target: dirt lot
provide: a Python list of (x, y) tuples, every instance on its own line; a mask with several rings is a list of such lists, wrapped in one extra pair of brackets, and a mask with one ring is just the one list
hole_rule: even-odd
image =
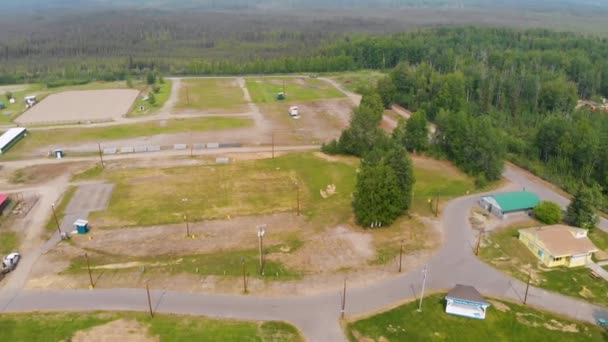
[(353, 106), (348, 99), (338, 99), (336, 100), (321, 100), (301, 103), (297, 104), (299, 108), (300, 118), (296, 119), (291, 118), (288, 114), (289, 105), (279, 104), (272, 104), (260, 105), (260, 111), (271, 125), (274, 135), (275, 143), (282, 144), (298, 143), (301, 144), (317, 144), (329, 141), (339, 136), (342, 130), (348, 127)]
[(159, 336), (153, 336), (148, 332), (148, 327), (134, 320), (121, 319), (114, 321), (85, 330), (78, 331), (71, 339), (72, 342), (104, 342), (117, 341), (140, 342), (149, 342), (160, 341)]
[(139, 91), (131, 89), (112, 89), (107, 90), (67, 91), (50, 95), (39, 103), (27, 111), (15, 120), (18, 124), (42, 124), (112, 120), (119, 118), (127, 113), (138, 95)]

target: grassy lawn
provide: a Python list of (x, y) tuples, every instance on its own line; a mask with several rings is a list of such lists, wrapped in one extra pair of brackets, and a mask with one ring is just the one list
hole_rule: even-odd
[(12, 231), (2, 231), (0, 234), (0, 258), (9, 253), (16, 252), (19, 244), (19, 239), (17, 233)]
[(414, 188), (412, 207), (412, 212), (425, 216), (434, 215), (428, 200), (431, 198), (434, 206), (436, 196), (438, 196), (440, 207), (450, 199), (464, 195), (475, 190), (474, 180), (459, 170), (445, 162), (437, 161), (426, 158), (414, 158), (414, 171), (416, 182)]
[(326, 76), (334, 80), (347, 89), (353, 92), (360, 92), (360, 90), (366, 87), (375, 86), (378, 80), (379, 80), (386, 76), (386, 74), (379, 71), (373, 70), (361, 70), (359, 71), (348, 72), (342, 73), (335, 73), (323, 74)]
[[(122, 312), (90, 312), (88, 313), (46, 313), (4, 314), (0, 315), (0, 339), (6, 341), (69, 341), (80, 330), (84, 330), (118, 320), (137, 321), (143, 328), (142, 333), (158, 337), (162, 341), (277, 341), (304, 341), (297, 328), (282, 322), (266, 322), (223, 320), (192, 316), (158, 314), (151, 318), (145, 313)], [(117, 334), (122, 333), (126, 334), (130, 331), (118, 331)]]
[[(129, 257), (128, 261), (134, 263), (133, 267), (113, 269), (103, 268), (104, 276), (121, 273), (126, 273), (141, 269), (144, 264), (146, 277), (161, 277), (173, 274), (187, 273), (192, 274), (237, 277), (241, 277), (243, 268), (242, 264), (244, 260), (248, 276), (272, 281), (277, 280), (283, 281), (299, 279), (304, 275), (300, 272), (287, 268), (279, 262), (271, 260), (266, 260), (264, 269), (266, 274), (262, 276), (259, 272), (259, 253), (257, 249), (249, 250), (225, 250), (213, 253), (182, 256), (158, 256), (142, 258), (135, 258)], [(103, 271), (94, 267), (125, 262), (125, 256), (111, 255), (93, 250), (93, 255), (89, 257), (93, 273), (97, 274)], [(65, 274), (84, 274), (88, 272), (85, 258), (75, 258), (71, 263)], [(292, 244), (287, 243), (266, 248), (265, 254), (269, 255), (275, 252), (279, 252), (279, 247), (288, 245), (293, 252), (296, 248)]]
[[(155, 99), (156, 101), (154, 105), (152, 105), (147, 101), (143, 101), (144, 95), (140, 95), (134, 103), (132, 108), (128, 116), (133, 117), (148, 115), (153, 114), (163, 107), (165, 103), (168, 99), (171, 93), (172, 85), (172, 80), (164, 80), (164, 83), (157, 84), (160, 89), (158, 93), (154, 93)], [(141, 85), (142, 94), (147, 94), (152, 92), (152, 87)], [(145, 110), (143, 111), (139, 110), (140, 106), (144, 106)]]
[(246, 79), (246, 83), (254, 103), (275, 103), (280, 101), (276, 99), (277, 93), (283, 92), (283, 81), (285, 86), (286, 101), (290, 102), (303, 101), (309, 101), (344, 97), (345, 95), (327, 82), (318, 79), (285, 77), (286, 78), (250, 78)]
[(486, 320), (480, 320), (451, 315), (445, 313), (444, 295), (434, 295), (426, 297), (423, 303), (423, 313), (417, 313), (418, 302), (414, 302), (403, 305), (391, 310), (359, 321), (348, 323), (346, 330), (350, 341), (363, 341), (365, 337), (378, 341), (522, 341), (605, 341), (608, 336), (604, 330), (598, 326), (586, 323), (569, 320), (552, 314), (512, 303), (492, 300), (492, 305), (488, 310)]
[[(238, 162), (234, 164), (160, 169), (133, 169), (92, 171), (92, 178), (104, 178), (116, 184), (108, 211), (91, 214), (91, 220), (95, 222), (97, 227), (128, 226), (141, 226), (182, 222), (185, 211), (193, 221), (238, 216), (257, 215), (296, 210), (298, 192), (296, 182), (300, 184), (300, 203), (303, 213), (312, 219), (320, 219), (328, 225), (339, 222), (343, 222), (351, 216), (350, 197), (354, 187), (357, 161), (347, 158), (342, 158), (345, 162), (330, 162), (309, 154), (290, 154), (279, 158)], [(326, 200), (321, 197), (320, 191), (330, 184), (336, 184), (337, 193)]]
[(100, 142), (163, 134), (210, 131), (248, 127), (254, 123), (251, 119), (243, 118), (209, 117), (182, 119), (176, 119), (161, 121), (152, 121), (135, 124), (105, 126), (88, 128), (64, 128), (30, 131), (28, 135), (18, 143), (5, 155), (0, 156), (0, 159), (16, 158), (24, 154), (30, 153), (45, 146), (90, 142)]
[(200, 79), (182, 79), (176, 108), (181, 109), (221, 109), (229, 111), (234, 110), (241, 111), (246, 103), (242, 89), (239, 86), (235, 78), (204, 78)]
[(486, 246), (481, 248), (479, 257), (488, 264), (522, 281), (527, 281), (528, 269), (532, 268), (532, 281), (534, 285), (545, 289), (592, 302), (599, 305), (608, 306), (608, 282), (602, 279), (593, 279), (590, 275), (590, 270), (584, 267), (574, 268), (567, 268), (563, 267), (548, 269), (539, 265), (539, 261), (528, 248), (519, 241), (517, 230), (525, 227), (510, 227), (486, 235)]

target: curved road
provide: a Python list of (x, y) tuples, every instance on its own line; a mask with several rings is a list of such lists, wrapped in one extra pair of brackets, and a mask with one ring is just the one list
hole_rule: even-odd
[[(340, 310), (340, 291), (324, 293), (320, 295), (293, 297), (268, 297), (202, 294), (155, 290), (151, 292), (156, 312), (200, 315), (240, 319), (265, 320), (284, 320), (294, 324), (301, 330), (309, 341), (337, 341), (346, 340), (339, 322)], [(427, 291), (432, 292), (448, 289), (458, 283), (473, 285), (486, 295), (517, 301), (521, 301), (525, 291), (525, 284), (513, 279), (478, 260), (473, 253), (476, 237), (468, 221), (468, 213), (480, 194), (456, 199), (448, 203), (441, 217), (445, 243), (428, 264)], [(147, 311), (146, 291), (139, 289), (74, 290), (41, 291), (10, 289), (4, 289), (0, 294), (0, 312), (18, 312), (40, 310), (124, 310)], [(421, 269), (375, 283), (369, 286), (348, 289), (346, 315), (359, 315), (378, 310), (415, 297), (420, 293)], [(527, 303), (536, 307), (581, 320), (594, 322), (596, 317), (608, 317), (607, 309), (531, 286)], [(539, 193), (544, 198), (566, 200), (559, 195), (531, 180), (521, 171), (508, 166), (504, 174), (507, 179)]]

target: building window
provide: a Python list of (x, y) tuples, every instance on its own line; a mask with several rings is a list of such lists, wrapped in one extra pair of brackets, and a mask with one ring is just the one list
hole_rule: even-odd
[(556, 257), (558, 258), (553, 258), (553, 260), (554, 262), (559, 261), (560, 261), (564, 258), (562, 257)]

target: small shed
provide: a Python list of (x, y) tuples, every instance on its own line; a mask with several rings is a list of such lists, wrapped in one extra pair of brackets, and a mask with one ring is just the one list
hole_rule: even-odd
[(0, 110), (7, 108), (6, 107), (4, 103), (5, 102), (0, 101)]
[(445, 298), (446, 302), (446, 313), (466, 317), (478, 319), (485, 319), (487, 309), (490, 305), (474, 287), (466, 285), (457, 284), (451, 291), (449, 291)]
[(501, 193), (489, 196), (482, 197), (479, 203), (482, 207), (500, 218), (505, 218), (507, 214), (526, 211), (530, 210), (537, 206), (540, 202), (540, 198), (535, 193), (524, 191), (516, 192)]
[(284, 92), (279, 92), (277, 95), (277, 100), (284, 100), (286, 97)]
[(74, 222), (74, 226), (75, 226), (78, 233), (79, 234), (85, 234), (89, 232), (89, 227), (88, 222), (87, 220), (79, 219)]

